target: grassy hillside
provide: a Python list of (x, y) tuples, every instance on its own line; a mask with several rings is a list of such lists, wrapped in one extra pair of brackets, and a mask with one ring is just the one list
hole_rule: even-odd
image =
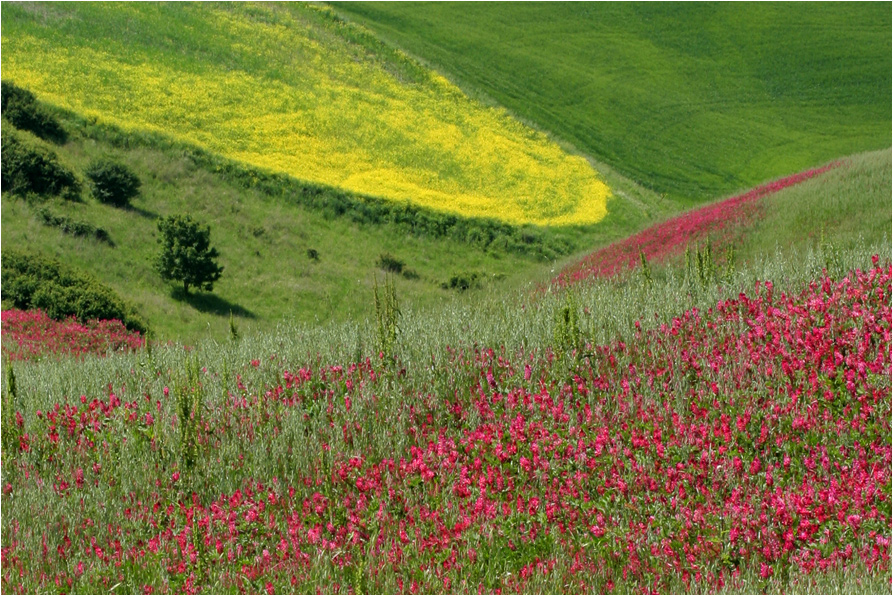
[(498, 3), (334, 3), (338, 12), (361, 22), (386, 39), (431, 64), (468, 89), (477, 90), (514, 113), (605, 162), (631, 178), (677, 198), (701, 201), (727, 194), (855, 152), (888, 147), (891, 143), (891, 14), (884, 3), (757, 3), (549, 3)]
[(561, 286), (597, 277), (606, 278), (635, 269), (649, 277), (655, 264), (666, 273), (700, 277), (700, 283), (711, 283), (741, 263), (752, 262), (777, 253), (791, 259), (812, 251), (825, 253), (827, 267), (839, 273), (835, 255), (841, 250), (869, 247), (878, 254), (889, 254), (893, 215), (891, 179), (891, 153), (890, 149), (855, 155), (756, 187), (744, 193), (687, 211), (607, 246), (601, 247), (565, 267), (550, 283)]
[(234, 4), (140, 4), (81, 3), (77, 4), (4, 4), (2, 31), (2, 76), (32, 90), (39, 98), (85, 116), (129, 130), (154, 131), (256, 167), (360, 193), (413, 203), (462, 216), (491, 217), (517, 224), (563, 225), (596, 223), (606, 216), (608, 185), (582, 157), (570, 155), (543, 135), (518, 123), (501, 110), (473, 102), (450, 83), (357, 28), (344, 23), (327, 8), (297, 4), (262, 5)]
[[(325, 10), (297, 5), (3, 4), (3, 78), (9, 62), (55, 108), (28, 112), (50, 135), (4, 103), (2, 229), (4, 264), (10, 248), (34, 250), (90, 272), (136, 306), (156, 332), (150, 342), (115, 322), (56, 322), (34, 312), (4, 311), (0, 374), (0, 591), (4, 593), (888, 593), (891, 585), (893, 151), (889, 147), (889, 6), (480, 4), (355, 7), (413, 35), (421, 46), (448, 48), (455, 74), (493, 49), (492, 89), (512, 89), (518, 104), (538, 112), (577, 69), (579, 99), (596, 95), (590, 75), (632, 82), (597, 102), (575, 101), (556, 106), (554, 130), (584, 150), (606, 158), (662, 192), (646, 190), (609, 166), (598, 165), (598, 184), (607, 183), (606, 214), (597, 224), (542, 227), (447, 215), (338, 189), (289, 170), (260, 138), (240, 137), (244, 153), (231, 152), (245, 106), (224, 104), (226, 83), (263, 111), (304, 83), (331, 92), (317, 109), (427, 96), (433, 113), (415, 113), (419, 132), (439, 129), (443, 96), (462, 104), (463, 124), (505, 138), (522, 129)], [(479, 166), (499, 179), (530, 164), (566, 176), (582, 159), (559, 152), (541, 133), (520, 132), (506, 153), (477, 160), (461, 147), (436, 147), (381, 120), (318, 138), (317, 157), (328, 154), (343, 178), (356, 166), (394, 168), (386, 180), (428, 188), (431, 198)], [(208, 224), (225, 270), (213, 293), (185, 296), (161, 281), (153, 266), (159, 216), (185, 212)], [(83, 175), (97, 158), (110, 158), (138, 174), (142, 190), (126, 209), (89, 197)], [(545, 285), (559, 271), (596, 247), (624, 245), (635, 267), (617, 273)], [(24, 149), (40, 148), (65, 188), (10, 186), (8, 173), (38, 161)], [(856, 13), (878, 11), (888, 51), (879, 60), (887, 71), (861, 61), (877, 23), (863, 23)], [(807, 38), (815, 45), (814, 67), (799, 74), (755, 62), (757, 52), (802, 66)], [(824, 36), (829, 13), (848, 19), (844, 42)], [(406, 140), (418, 168), (391, 158), (386, 143)], [(665, 75), (666, 93), (632, 64), (651, 64)], [(567, 130), (617, 146), (614, 154), (583, 144)], [(715, 110), (669, 101), (699, 100), (712, 83)], [(440, 184), (442, 148), (461, 164)], [(195, 98), (178, 85), (204, 83), (219, 96)], [(733, 253), (702, 251), (706, 235), (735, 247)], [(382, 281), (381, 259), (402, 262), (404, 272)], [(683, 245), (695, 243), (696, 263), (679, 263)], [(472, 291), (443, 289), (457, 279), (481, 283)], [(680, 200), (716, 202), (679, 214)], [(607, 52), (631, 62), (598, 69)], [(775, 27), (806, 23), (783, 41)], [(547, 179), (508, 180), (506, 192)], [(886, 78), (886, 87), (861, 90), (858, 82)], [(630, 135), (613, 111), (625, 101)], [(136, 91), (149, 88), (152, 95), (143, 115)], [(530, 160), (500, 169), (513, 150)], [(786, 176), (742, 193), (749, 180)], [(100, 113), (76, 102), (109, 100)], [(459, 37), (444, 41), (453, 15)], [(270, 136), (270, 148), (293, 135)], [(745, 100), (728, 103), (734, 86)], [(653, 264), (635, 261), (644, 248)]]
[[(523, 238), (540, 238), (544, 247), (555, 246), (575, 249), (618, 239), (659, 214), (656, 197), (619, 177), (613, 177), (625, 198), (615, 198), (604, 226), (559, 231), (510, 230), (485, 245), (475, 239), (493, 229), (460, 220), (443, 234), (390, 219), (377, 223), (362, 208), (371, 206), (361, 198), (292, 180), (266, 177), (261, 173), (152, 135), (126, 133), (89, 123), (74, 115), (59, 113), (70, 139), (63, 146), (52, 145), (21, 131), (15, 134), (52, 152), (79, 177), (97, 158), (112, 158), (137, 173), (143, 184), (130, 209), (118, 209), (98, 202), (84, 189), (81, 203), (57, 198), (31, 203), (4, 192), (2, 204), (2, 248), (22, 248), (39, 252), (94, 274), (128, 301), (146, 318), (157, 337), (185, 341), (228, 335), (230, 311), (243, 334), (272, 329), (281, 319), (315, 323), (365, 318), (371, 314), (373, 277), (385, 275), (378, 263), (383, 254), (402, 262), (406, 272), (396, 280), (403, 305), (420, 308), (452, 300), (457, 291), (441, 288), (455, 277), (470, 279), (479, 287), (513, 288), (549, 270), (551, 261), (527, 253)], [(211, 226), (211, 244), (220, 250), (224, 273), (211, 294), (198, 293), (186, 298), (177, 295), (174, 285), (163, 283), (151, 264), (158, 251), (156, 218), (186, 212)], [(105, 230), (112, 243), (74, 236), (43, 223), (40, 210)], [(512, 237), (521, 238), (522, 246), (511, 249)], [(317, 251), (318, 259), (310, 258), (309, 250)]]

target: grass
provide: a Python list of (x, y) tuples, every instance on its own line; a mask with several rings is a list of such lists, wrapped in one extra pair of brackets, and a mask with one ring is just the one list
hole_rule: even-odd
[(770, 253), (778, 247), (796, 254), (810, 248), (817, 249), (823, 244), (844, 249), (854, 248), (868, 241), (893, 241), (891, 234), (891, 223), (893, 212), (889, 198), (893, 193), (891, 186), (891, 150), (884, 150), (851, 156), (840, 160), (840, 167), (829, 170), (820, 179), (810, 180), (764, 200), (765, 214), (744, 236), (742, 244), (736, 248), (744, 258)]
[(496, 102), (521, 118), (606, 163), (633, 180), (689, 204), (709, 200), (849, 154), (888, 147), (891, 143), (891, 17), (885, 6), (871, 3), (797, 4), (670, 4), (488, 3), (470, 7), (460, 3), (334, 3), (335, 9), (444, 73), (469, 92)]
[[(496, 287), (516, 287), (550, 267), (549, 262), (494, 245), (484, 249), (462, 238), (414, 233), (401, 225), (364, 223), (316, 206), (305, 206), (300, 199), (303, 193), (318, 197), (323, 206), (334, 191), (289, 180), (260, 184), (259, 172), (193, 151), (189, 146), (90, 124), (64, 111), (61, 116), (70, 134), (66, 145), (51, 147), (64, 165), (82, 173), (94, 159), (110, 157), (127, 165), (142, 179), (141, 192), (129, 209), (116, 209), (86, 196), (80, 204), (55, 198), (42, 205), (54, 214), (104, 229), (115, 245), (67, 235), (42, 223), (38, 206), (4, 193), (2, 247), (29, 247), (94, 274), (134, 305), (147, 318), (157, 338), (185, 341), (227, 336), (231, 311), (245, 333), (272, 329), (282, 318), (312, 324), (369, 317), (374, 275), (383, 275), (376, 264), (382, 254), (391, 253), (419, 277), (396, 279), (403, 302), (422, 308), (453, 299), (453, 294), (440, 286), (457, 274), (478, 273)], [(151, 263), (158, 251), (156, 218), (186, 212), (211, 226), (211, 241), (220, 251), (224, 273), (212, 294), (196, 293), (185, 300), (159, 278)], [(627, 198), (613, 198), (605, 226), (542, 232), (545, 242), (576, 247), (617, 239), (660, 213), (660, 203), (634, 184), (614, 176)], [(318, 261), (307, 256), (311, 248), (318, 252)]]
[(33, 91), (40, 99), (91, 118), (129, 130), (157, 132), (227, 158), (300, 179), (467, 217), (488, 217), (514, 224), (591, 225), (605, 218), (610, 189), (583, 157), (568, 154), (544, 135), (513, 120), (503, 111), (471, 100), (443, 78), (423, 68), (365, 32), (336, 18), (326, 7), (302, 5), (85, 4), (68, 6), (9, 4), (3, 17), (3, 76)]

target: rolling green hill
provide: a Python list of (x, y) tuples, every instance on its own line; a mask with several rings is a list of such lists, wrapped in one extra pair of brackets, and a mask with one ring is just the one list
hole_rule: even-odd
[(891, 12), (886, 3), (552, 3), (358, 3), (333, 3), (338, 12), (360, 22), (393, 43), (444, 72), (466, 89), (478, 91), (521, 117), (607, 163), (631, 178), (678, 199), (703, 201), (859, 151), (887, 148), (891, 142)]
[(604, 218), (610, 191), (604, 180), (583, 157), (569, 154), (548, 138), (510, 118), (503, 110), (474, 102), (438, 74), (425, 69), (358, 28), (341, 21), (326, 7), (305, 4), (179, 3), (82, 3), (67, 5), (39, 4), (5, 5), (2, 26), (2, 76), (30, 89), (45, 101), (126, 130), (154, 131), (252, 166), (352, 192), (421, 205), (454, 215), (492, 218), (509, 223), (546, 225), (593, 224)]
[[(445, 223), (426, 211), (375, 211), (381, 204), (333, 189), (275, 176), (151, 135), (142, 135), (93, 124), (72, 114), (56, 111), (70, 136), (64, 145), (49, 144), (22, 130), (14, 134), (57, 155), (60, 162), (83, 180), (83, 173), (94, 159), (111, 158), (137, 173), (142, 183), (140, 195), (132, 201), (132, 209), (120, 209), (97, 202), (83, 189), (78, 202), (56, 197), (27, 200), (4, 191), (2, 203), (2, 247), (33, 250), (93, 274), (134, 305), (147, 320), (156, 337), (183, 341), (226, 336), (231, 312), (243, 333), (270, 331), (281, 319), (316, 324), (366, 318), (372, 313), (372, 278), (385, 275), (379, 263), (384, 255), (399, 261), (405, 269), (396, 282), (404, 307), (421, 308), (452, 300), (456, 290), (442, 288), (454, 278), (472, 280), (472, 286), (503, 291), (547, 273), (558, 253), (549, 258), (527, 252), (529, 248), (559, 246), (565, 252), (619, 239), (659, 214), (659, 198), (618, 176), (610, 179), (626, 198), (616, 198), (604, 225), (578, 229), (543, 231), (519, 229), (460, 219), (443, 233), (427, 227)], [(164, 283), (151, 265), (158, 251), (156, 218), (184, 212), (211, 226), (211, 244), (220, 250), (224, 274), (211, 293), (196, 293), (184, 300), (173, 285)], [(65, 234), (60, 227), (46, 226), (40, 212), (104, 230), (112, 242)], [(538, 239), (541, 244), (526, 245), (525, 240)], [(4, 131), (13, 127), (4, 119)]]
[[(3, 4), (2, 182), (3, 328), (0, 356), (2, 491), (0, 590), (5, 593), (884, 593), (891, 587), (891, 294), (890, 5), (436, 4), (343, 7), (378, 20), (375, 28), (455, 76), (468, 94), (361, 28), (314, 4)], [(552, 198), (595, 181), (611, 189), (602, 219), (561, 226), (475, 217), (346, 185), (358, 163), (398, 190), (444, 173), (456, 178), (432, 181), (430, 199), (479, 174), (493, 175), (482, 187), (509, 192), (572, 177)], [(225, 272), (211, 293), (185, 294), (154, 271), (160, 217), (186, 213), (209, 225)], [(112, 306), (154, 331), (143, 338), (115, 322), (54, 321), (37, 311), (8, 312), (13, 291), (57, 305)], [(303, 155), (289, 149), (298, 115), (275, 110), (304, 84), (328, 97), (315, 106), (337, 133), (312, 138)], [(129, 205), (112, 206), (91, 195), (88, 181), (99, 159), (105, 171), (132, 171), (142, 183)], [(445, 97), (478, 138), (500, 139), (477, 161), (474, 143), (428, 145), (424, 132), (443, 133)], [(562, 267), (577, 262), (601, 272), (603, 248), (625, 248), (623, 268), (555, 283)], [(396, 126), (387, 106), (401, 97), (427, 98), (414, 120)], [(580, 196), (545, 207), (580, 214)], [(7, 64), (40, 100), (9, 85)], [(518, 124), (494, 99), (556, 138)], [(413, 168), (393, 158), (406, 142)], [(252, 106), (267, 126), (252, 129)]]

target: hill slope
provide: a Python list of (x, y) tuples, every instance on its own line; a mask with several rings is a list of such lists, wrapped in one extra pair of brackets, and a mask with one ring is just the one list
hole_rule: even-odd
[(583, 157), (569, 155), (543, 135), (519, 124), (502, 111), (473, 102), (446, 80), (378, 42), (373, 36), (336, 18), (329, 9), (301, 4), (264, 5), (232, 4), (63, 4), (4, 5), (2, 37), (4, 77), (32, 90), (40, 99), (128, 130), (155, 131), (254, 166), (362, 194), (415, 203), (454, 214), (544, 225), (593, 224), (605, 217), (609, 189)]
[(800, 4), (702, 3), (550, 3), (364, 3), (334, 3), (338, 12), (353, 18), (472, 89), (479, 90), (513, 112), (605, 162), (635, 180), (674, 197), (702, 201), (815, 166), (844, 155), (891, 146), (891, 15), (887, 3)]

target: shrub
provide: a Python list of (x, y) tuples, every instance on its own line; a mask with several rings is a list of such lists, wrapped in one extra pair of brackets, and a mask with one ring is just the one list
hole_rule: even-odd
[(66, 199), (76, 201), (80, 199), (81, 186), (75, 174), (60, 164), (55, 154), (43, 148), (30, 145), (13, 133), (3, 129), (2, 134), (2, 159), (0, 163), (3, 191), (22, 196), (36, 195), (40, 197), (59, 195)]
[(315, 261), (319, 261), (320, 255), (319, 257), (319, 253), (316, 249), (312, 248), (308, 248), (307, 251), (307, 255), (310, 260)]
[(29, 91), (19, 87), (8, 81), (1, 81), (0, 97), (2, 97), (2, 116), (17, 128), (29, 131), (43, 139), (61, 144), (67, 140), (67, 133), (61, 125), (44, 107), (37, 103), (35, 96)]
[(90, 237), (114, 247), (114, 243), (106, 230), (102, 228), (98, 228), (90, 223), (77, 221), (65, 216), (61, 216), (53, 214), (49, 210), (42, 208), (37, 211), (37, 215), (41, 222), (48, 226), (59, 228), (63, 233), (72, 235), (76, 237)]
[(72, 315), (83, 323), (92, 319), (119, 320), (129, 329), (145, 333), (147, 329), (145, 321), (122, 299), (111, 289), (89, 274), (66, 266), (55, 260), (35, 254), (5, 248), (2, 258), (3, 301), (21, 310), (39, 308), (54, 320), (63, 320)]
[(158, 228), (161, 233), (159, 241), (162, 245), (162, 250), (156, 260), (155, 266), (164, 281), (183, 282), (184, 292), (188, 294), (190, 285), (210, 292), (214, 284), (221, 276), (223, 269), (215, 260), (219, 255), (218, 251), (210, 245), (210, 226), (202, 226), (189, 216), (173, 215), (158, 221)]
[(462, 272), (452, 276), (449, 281), (441, 284), (442, 289), (452, 289), (461, 291), (465, 291), (473, 288), (477, 288), (481, 287), (481, 282), (482, 274), (477, 272)]
[(107, 159), (103, 159), (92, 162), (85, 173), (90, 183), (92, 194), (100, 202), (118, 207), (125, 207), (129, 205), (130, 200), (138, 195), (141, 182), (137, 175), (124, 165)]

